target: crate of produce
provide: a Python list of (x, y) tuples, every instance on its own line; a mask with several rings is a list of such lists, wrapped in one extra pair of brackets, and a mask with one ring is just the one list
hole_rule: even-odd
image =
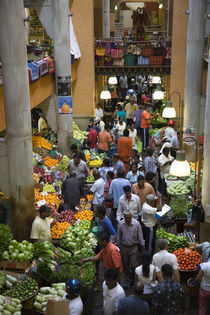
[(163, 61), (164, 57), (162, 56), (149, 56), (149, 65), (154, 66), (159, 66), (163, 65)]
[(0, 262), (0, 267), (1, 269), (16, 270), (24, 271), (24, 272), (29, 268), (30, 268), (32, 263), (31, 260), (28, 260), (24, 262), (21, 262), (15, 261), (14, 262), (3, 260), (1, 261)]
[(130, 54), (129, 55), (125, 55), (124, 59), (125, 57), (125, 66), (135, 66), (136, 64), (136, 55)]
[(144, 57), (148, 57), (153, 55), (154, 53), (154, 48), (152, 47), (142, 47), (141, 50), (141, 55)]

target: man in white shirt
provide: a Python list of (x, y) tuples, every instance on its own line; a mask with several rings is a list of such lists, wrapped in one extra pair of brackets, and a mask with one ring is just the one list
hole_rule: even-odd
[(117, 281), (118, 274), (116, 269), (107, 269), (104, 275), (105, 282), (104, 280), (103, 285), (103, 314), (106, 315), (114, 315), (117, 309), (119, 299), (125, 297), (125, 293), (123, 289), (119, 283)]
[(161, 179), (159, 183), (159, 189), (158, 189), (161, 194), (165, 197), (166, 197), (166, 190), (165, 175), (169, 174), (171, 163), (172, 163), (174, 159), (169, 153), (170, 151), (168, 147), (164, 147), (162, 153), (158, 158), (158, 165), (160, 169), (160, 177)]
[(97, 207), (101, 205), (103, 205), (104, 199), (104, 185), (105, 185), (104, 181), (101, 177), (99, 171), (96, 169), (93, 170), (93, 174), (95, 181), (95, 183), (93, 185), (90, 190), (93, 194), (93, 210), (96, 211)]
[(140, 215), (141, 207), (140, 199), (138, 196), (131, 193), (131, 187), (127, 185), (123, 187), (124, 195), (122, 195), (119, 199), (118, 207), (117, 212), (117, 216), (116, 218), (118, 222), (122, 219), (124, 219), (124, 213), (128, 213), (129, 212), (131, 213), (133, 218), (137, 220), (138, 219)]
[(96, 106), (95, 113), (96, 113), (96, 117), (99, 117), (100, 119), (103, 118), (104, 114), (102, 108), (101, 109), (99, 102)]
[(167, 250), (168, 250), (168, 242), (166, 239), (160, 238), (162, 239), (158, 239), (157, 246), (158, 247), (160, 251), (156, 254), (153, 257), (153, 259), (152, 264), (157, 267), (158, 267), (159, 270), (161, 270), (161, 267), (165, 264), (169, 264), (173, 268), (173, 272), (174, 280), (178, 282), (180, 282), (180, 277), (179, 272), (177, 259), (175, 255), (174, 254), (170, 254)]
[(170, 141), (173, 136), (176, 135), (176, 132), (174, 128), (175, 128), (176, 121), (172, 120), (169, 120), (168, 125), (168, 126), (165, 131), (165, 138)]
[(74, 158), (69, 161), (68, 168), (69, 173), (73, 171), (75, 173), (80, 185), (80, 189), (83, 196), (86, 198), (86, 193), (84, 189), (84, 183), (88, 175), (88, 170), (87, 165), (85, 161), (81, 160), (81, 156), (78, 151), (78, 153), (75, 153)]
[(116, 125), (116, 130), (118, 138), (121, 138), (119, 137), (123, 136), (124, 131), (126, 128), (126, 124), (127, 123), (123, 122), (123, 117), (119, 117), (119, 121)]
[(141, 215), (142, 223), (142, 228), (145, 241), (145, 248), (151, 253), (153, 253), (155, 248), (155, 244), (157, 225), (157, 219), (155, 215), (158, 210), (156, 206), (156, 202), (158, 198), (159, 197), (152, 195), (154, 194), (148, 194), (146, 198), (146, 202), (143, 204), (142, 209), (142, 217)]
[(49, 218), (51, 212), (51, 208), (50, 208), (45, 205), (42, 205), (39, 210), (40, 214), (33, 222), (32, 224), (31, 235), (30, 237), (32, 242), (39, 242), (50, 241), (52, 240), (51, 233), (51, 227), (50, 223)]
[(83, 311), (83, 303), (81, 299), (79, 294), (81, 290), (81, 286), (80, 282), (76, 279), (70, 279), (66, 284), (66, 292), (63, 297), (63, 300), (69, 299), (69, 315), (81, 315)]

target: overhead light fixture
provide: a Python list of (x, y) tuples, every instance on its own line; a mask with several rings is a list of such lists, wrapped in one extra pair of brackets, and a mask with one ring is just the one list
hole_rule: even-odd
[(170, 169), (170, 175), (172, 175), (178, 177), (185, 177), (190, 175), (190, 166), (186, 159), (185, 158), (185, 151), (177, 151), (176, 154), (176, 158), (172, 163)]
[(116, 4), (115, 6), (115, 10), (119, 9), (118, 8)]
[(111, 94), (108, 89), (107, 85), (105, 85), (104, 88), (100, 94), (100, 99), (106, 100), (111, 99)]
[(166, 104), (165, 108), (164, 108), (162, 113), (162, 117), (167, 118), (175, 118), (176, 116), (176, 112), (174, 108), (172, 106), (172, 102), (170, 101), (169, 100)]
[(161, 78), (157, 76), (153, 76), (155, 77), (152, 77), (152, 84), (161, 84)]
[(162, 9), (163, 8), (163, 4), (161, 2), (159, 5), (159, 9)]
[(164, 94), (162, 90), (161, 91), (161, 86), (160, 85), (158, 86), (157, 87), (154, 93), (153, 94), (153, 99), (156, 100), (160, 100), (164, 99)]
[(116, 85), (118, 83), (117, 78), (116, 76), (112, 76), (114, 77), (110, 77), (108, 81), (108, 84), (112, 85)]

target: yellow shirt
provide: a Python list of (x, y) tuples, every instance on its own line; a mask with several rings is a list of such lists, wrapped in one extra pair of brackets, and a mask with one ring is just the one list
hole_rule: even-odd
[(128, 103), (125, 108), (126, 114), (126, 118), (133, 118), (133, 116), (134, 112), (138, 110), (138, 108), (137, 104), (133, 104), (133, 105), (129, 103)]
[(36, 239), (41, 242), (46, 241), (51, 241), (52, 239), (51, 235), (50, 222), (48, 218), (42, 219), (39, 217), (37, 217), (32, 224), (31, 237), (30, 235), (31, 239)]

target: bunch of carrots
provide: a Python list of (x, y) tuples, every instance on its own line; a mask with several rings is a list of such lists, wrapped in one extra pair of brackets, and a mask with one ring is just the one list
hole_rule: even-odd
[(202, 258), (200, 254), (197, 252), (188, 248), (184, 248), (184, 249), (181, 248), (177, 250), (172, 253), (175, 254), (177, 258), (178, 263), (180, 270), (184, 270), (186, 271), (190, 270), (194, 270), (198, 268), (198, 265), (202, 262)]

